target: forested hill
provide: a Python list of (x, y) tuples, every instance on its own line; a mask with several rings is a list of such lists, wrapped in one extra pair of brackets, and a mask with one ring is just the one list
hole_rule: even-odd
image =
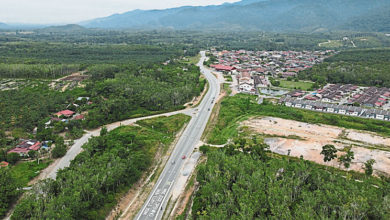
[[(215, 6), (195, 7), (184, 7), (161, 10), (138, 10), (132, 11), (122, 14), (118, 14), (81, 23), (84, 27), (107, 28), (115, 28), (150, 29), (163, 28), (186, 29), (238, 30), (242, 29), (249, 30), (280, 31), (317, 31), (341, 29), (385, 32), (390, 31), (389, 22), (389, 17), (390, 1), (386, 0), (367, 1), (365, 0), (311, 0), (244, 0), (236, 3)], [(364, 19), (364, 22), (359, 22), (359, 19)]]
[(336, 55), (325, 60), (325, 62), (314, 66), (311, 68), (300, 72), (298, 76), (301, 79), (309, 79), (320, 84), (331, 83), (356, 84), (366, 86), (390, 87), (390, 48), (384, 48), (382, 49), (370, 49), (358, 50), (344, 51)]
[(79, 25), (75, 24), (67, 24), (69, 25), (57, 26), (52, 26), (45, 28), (41, 29), (40, 32), (55, 33), (72, 32), (85, 32), (89, 30)]
[(0, 29), (6, 29), (8, 27), (5, 23), (1, 23), (0, 21)]

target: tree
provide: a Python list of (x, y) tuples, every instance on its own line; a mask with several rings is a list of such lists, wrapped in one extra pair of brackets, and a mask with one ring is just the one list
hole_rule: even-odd
[(58, 158), (62, 157), (66, 154), (67, 150), (66, 146), (64, 145), (57, 145), (57, 143), (51, 153), (52, 157), (54, 158)]
[(337, 158), (337, 154), (336, 156), (337, 150), (334, 145), (326, 145), (322, 147), (322, 149), (321, 154), (324, 155), (324, 162), (328, 162), (336, 158)]
[(59, 158), (65, 155), (67, 150), (67, 148), (65, 144), (64, 145), (64, 140), (63, 138), (59, 136), (59, 138), (58, 136), (55, 142), (55, 146), (51, 153), (52, 157), (55, 158)]
[(7, 154), (5, 150), (1, 149), (0, 150), (0, 162), (3, 161), (7, 160)]
[(371, 159), (369, 160), (364, 163), (364, 167), (365, 173), (366, 175), (371, 176), (373, 173), (373, 165), (376, 161), (373, 159)]
[(104, 126), (103, 126), (100, 131), (100, 136), (104, 136), (108, 134), (108, 131), (106, 127)]
[(28, 156), (33, 159), (37, 156), (37, 151), (32, 150), (28, 152)]
[(20, 158), (19, 154), (15, 153), (9, 153), (7, 156), (7, 162), (8, 162), (13, 165), (17, 163), (20, 159)]
[(339, 157), (339, 160), (340, 164), (343, 164), (345, 168), (349, 168), (350, 166), (351, 161), (354, 159), (354, 152), (349, 149), (348, 149), (347, 153)]
[(4, 169), (0, 168), (0, 217), (4, 216), (6, 213), (10, 205), (17, 197), (18, 193), (17, 189), (19, 186), (15, 179), (12, 176), (9, 170), (10, 169)]

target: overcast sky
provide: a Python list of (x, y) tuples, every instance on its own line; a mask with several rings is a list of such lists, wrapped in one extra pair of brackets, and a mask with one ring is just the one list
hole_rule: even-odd
[(200, 5), (221, 4), (225, 2), (235, 2), (239, 0), (0, 0), (0, 22), (11, 23), (49, 24), (62, 23), (74, 23), (99, 17), (104, 17), (112, 14), (125, 12), (136, 9), (161, 9), (189, 5)]

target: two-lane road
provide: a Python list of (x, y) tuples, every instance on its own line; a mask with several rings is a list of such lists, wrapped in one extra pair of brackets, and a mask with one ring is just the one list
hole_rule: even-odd
[(187, 157), (192, 153), (196, 145), (200, 140), (202, 134), (206, 126), (212, 110), (215, 104), (215, 100), (218, 96), (220, 92), (220, 86), (216, 78), (208, 69), (203, 66), (203, 63), (206, 58), (204, 50), (201, 53), (202, 56), (198, 64), (201, 71), (209, 82), (209, 88), (208, 92), (197, 109), (197, 114), (192, 118), (184, 132), (180, 138), (165, 167), (153, 189), (147, 200), (136, 217), (137, 220), (148, 220), (161, 219), (171, 193), (171, 189), (180, 174), (180, 170), (184, 164), (183, 155)]

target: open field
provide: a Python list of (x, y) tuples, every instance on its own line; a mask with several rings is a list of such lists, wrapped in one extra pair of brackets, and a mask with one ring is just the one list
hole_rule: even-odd
[(304, 90), (306, 91), (311, 89), (314, 83), (310, 82), (299, 81), (299, 82), (283, 80), (280, 80), (280, 87), (286, 88), (289, 89), (299, 89)]
[[(390, 138), (386, 138), (379, 136), (374, 133), (357, 131), (350, 129), (345, 129), (333, 126), (318, 124), (312, 124), (271, 117), (265, 117), (261, 118), (252, 118), (241, 123), (241, 127), (247, 127), (253, 132), (270, 136), (275, 136), (277, 137), (265, 138), (265, 142), (270, 146), (271, 151), (283, 155), (287, 155), (290, 149), (290, 156), (299, 157), (302, 155), (305, 159), (321, 164), (336, 167), (341, 167), (337, 159), (327, 163), (323, 163), (323, 157), (320, 153), (322, 150), (322, 146), (329, 144), (335, 145), (340, 152), (347, 147), (352, 146), (352, 150), (355, 154), (355, 158), (351, 164), (351, 170), (363, 172), (362, 168), (365, 162), (370, 159), (375, 159), (374, 169), (377, 174), (385, 174), (390, 175)], [(374, 149), (376, 145), (379, 149)], [(337, 154), (341, 155), (342, 151)]]
[(343, 42), (340, 40), (328, 40), (330, 41), (326, 42), (319, 43), (319, 47), (332, 48), (338, 48), (343, 46)]
[(19, 182), (22, 186), (26, 186), (30, 180), (39, 175), (40, 171), (44, 169), (50, 165), (52, 161), (50, 160), (46, 160), (44, 161), (40, 161), (39, 165), (36, 161), (28, 162), (21, 162), (11, 168), (11, 172), (13, 177), (19, 181)]

